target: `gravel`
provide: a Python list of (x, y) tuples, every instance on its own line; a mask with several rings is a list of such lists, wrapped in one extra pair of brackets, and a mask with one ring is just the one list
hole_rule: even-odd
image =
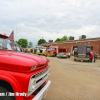
[(47, 93), (47, 95), (45, 99), (42, 100), (100, 100), (100, 60), (98, 60), (94, 63), (95, 62), (90, 63), (86, 62), (75, 62), (73, 57), (64, 59), (64, 58), (49, 57), (45, 57), (48, 58), (50, 61), (51, 70), (50, 73), (49, 80), (51, 80), (51, 85)]

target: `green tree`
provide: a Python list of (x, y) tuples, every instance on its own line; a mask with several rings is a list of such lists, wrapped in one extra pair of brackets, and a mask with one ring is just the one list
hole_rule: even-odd
[(17, 43), (22, 47), (25, 48), (27, 47), (28, 43), (27, 39), (20, 38), (22, 39), (19, 39)]
[(45, 39), (41, 39), (39, 40), (38, 41), (38, 45), (42, 44), (43, 43), (47, 43)]
[(62, 41), (66, 41), (67, 40), (67, 36), (66, 35), (62, 37), (61, 40)]
[(66, 41), (67, 40), (67, 36), (66, 35), (61, 38), (58, 38), (54, 41), (57, 42), (62, 41)]
[(62, 39), (58, 38), (54, 41), (57, 42), (62, 41), (60, 40)]

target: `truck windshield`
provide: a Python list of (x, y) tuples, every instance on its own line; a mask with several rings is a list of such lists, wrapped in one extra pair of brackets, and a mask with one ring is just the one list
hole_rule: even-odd
[(42, 49), (47, 49), (45, 47), (43, 48), (42, 46)]
[(48, 48), (51, 49), (55, 50), (55, 48)]
[(42, 47), (35, 47), (37, 49)]
[(0, 39), (0, 49), (3, 50), (12, 50), (11, 45), (11, 41), (7, 39), (1, 38)]
[(13, 51), (21, 52), (21, 50), (20, 46), (16, 43), (13, 44), (12, 42), (11, 44)]

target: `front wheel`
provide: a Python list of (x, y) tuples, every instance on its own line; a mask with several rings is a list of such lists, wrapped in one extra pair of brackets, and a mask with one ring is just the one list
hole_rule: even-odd
[(87, 61), (90, 62), (90, 60)]
[(54, 53), (53, 56), (54, 58), (56, 55), (56, 53)]
[(73, 60), (76, 61), (76, 59)]
[(0, 93), (4, 94), (1, 96), (0, 95), (0, 100), (15, 100), (15, 97), (13, 96), (9, 96), (9, 92), (10, 93), (6, 88), (0, 86)]

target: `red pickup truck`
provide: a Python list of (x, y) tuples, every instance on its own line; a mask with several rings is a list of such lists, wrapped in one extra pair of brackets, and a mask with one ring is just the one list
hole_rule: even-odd
[(11, 45), (11, 41), (7, 39), (8, 37), (1, 34), (0, 35), (0, 100), (42, 100), (43, 97), (45, 97), (47, 91), (50, 85), (51, 81), (49, 79), (47, 82), (48, 77), (50, 74), (50, 65), (48, 65), (49, 60), (48, 59), (37, 55), (29, 54), (21, 52), (14, 52), (12, 49)]

